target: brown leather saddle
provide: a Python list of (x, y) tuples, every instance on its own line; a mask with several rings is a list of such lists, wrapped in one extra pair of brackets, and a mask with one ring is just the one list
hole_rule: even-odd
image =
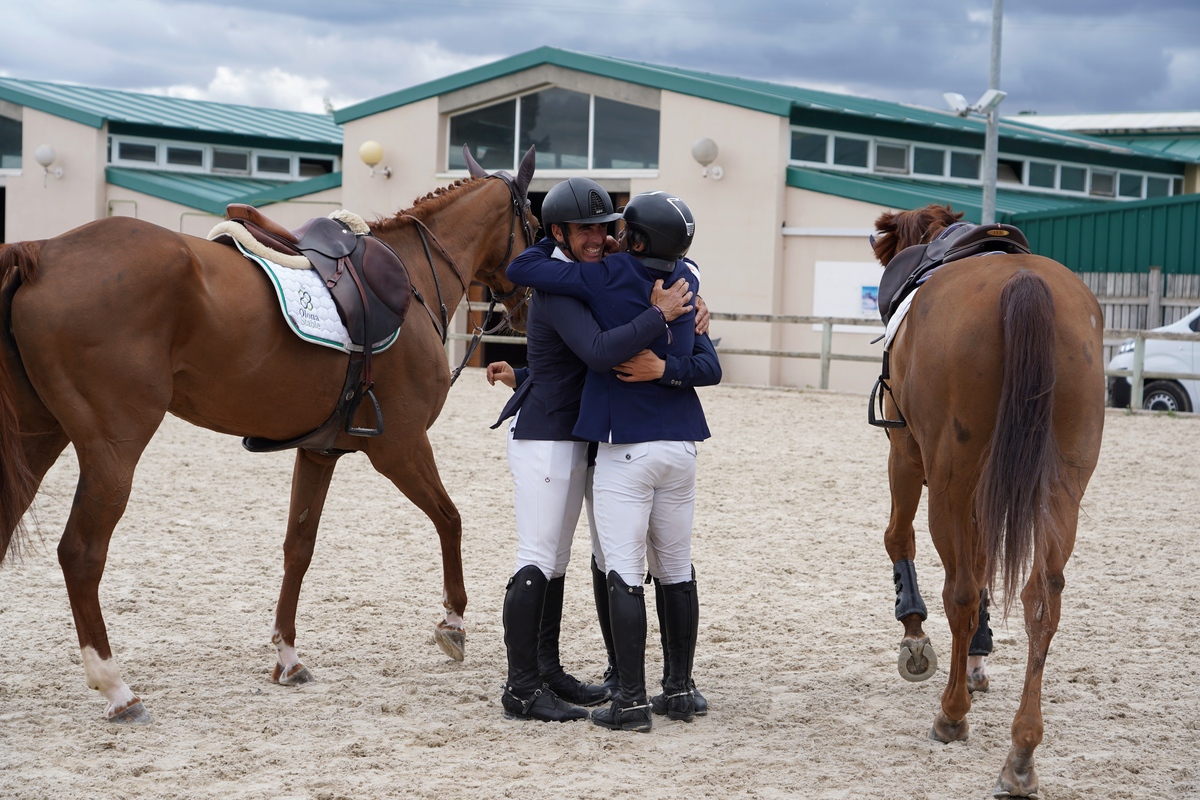
[(994, 253), (1030, 254), (1030, 246), (1024, 234), (1014, 226), (1005, 224), (977, 225), (966, 222), (958, 222), (946, 227), (931, 243), (910, 246), (899, 253), (886, 265), (879, 286), (879, 312), (885, 325), (904, 297), (911, 293), (937, 268), (947, 263), (973, 256)]
[[(300, 447), (329, 453), (339, 429), (356, 436), (377, 436), (383, 432), (383, 422), (379, 405), (372, 392), (371, 354), (374, 347), (390, 339), (402, 326), (413, 292), (406, 267), (392, 248), (372, 235), (355, 233), (346, 221), (328, 217), (313, 218), (292, 232), (247, 204), (229, 204), (226, 210), (226, 219), (241, 224), (261, 245), (287, 256), (301, 256), (307, 259), (325, 282), (351, 341), (359, 350), (352, 354), (345, 384), (334, 413), (320, 428), (295, 440), (280, 441), (249, 437), (242, 442), (249, 451), (264, 452)], [(375, 418), (373, 427), (356, 427), (353, 420), (364, 397), (372, 402)]]

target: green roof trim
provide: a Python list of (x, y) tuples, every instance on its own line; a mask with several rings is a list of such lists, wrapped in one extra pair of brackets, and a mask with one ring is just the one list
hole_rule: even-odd
[[(978, 223), (982, 218), (982, 187), (938, 183), (869, 174), (841, 173), (795, 167), (787, 167), (787, 186), (898, 209), (913, 209), (934, 203), (951, 205), (955, 210), (964, 212), (965, 219)], [(1038, 211), (1058, 211), (1083, 207), (1090, 209), (1105, 203), (1078, 198), (1067, 198), (998, 188), (996, 198), (996, 215), (999, 222), (1007, 222), (1014, 214)]]
[(144, 135), (158, 135), (157, 131), (170, 138), (199, 137), (210, 134), (238, 137), (245, 140), (267, 139), (278, 149), (296, 149), (296, 144), (342, 145), (342, 130), (329, 115), (175, 98), (136, 92), (0, 77), (0, 99), (96, 128), (124, 125), (147, 131)]
[(342, 174), (338, 172), (302, 181), (293, 182), (224, 176), (107, 167), (106, 180), (110, 184), (208, 213), (223, 216), (227, 204), (237, 202), (259, 206), (293, 199), (341, 185)]

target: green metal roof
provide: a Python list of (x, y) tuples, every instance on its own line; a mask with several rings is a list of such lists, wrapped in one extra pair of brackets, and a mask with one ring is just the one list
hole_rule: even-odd
[[(571, 51), (550, 47), (543, 47), (335, 111), (334, 120), (340, 124), (543, 65), (555, 66), (791, 118), (795, 124), (805, 124), (806, 117), (837, 124), (839, 120), (923, 129), (934, 134), (964, 134), (982, 140), (987, 126), (981, 117), (960, 117), (953, 112), (767, 82)], [(1084, 161), (1098, 156), (1134, 156), (1156, 160), (1181, 160), (1169, 154), (1069, 132), (1055, 131), (1005, 119), (1000, 126), (1003, 147), (1011, 144), (1019, 147), (1038, 146), (1090, 151)]]
[(125, 132), (204, 140), (215, 135), (226, 138), (237, 137), (273, 142), (273, 146), (296, 149), (297, 145), (314, 146), (322, 153), (334, 145), (339, 155), (342, 141), (342, 128), (328, 115), (175, 98), (132, 92), (55, 83), (0, 77), (0, 99), (97, 128), (109, 122), (111, 131), (124, 126)]
[[(789, 186), (899, 209), (918, 208), (932, 203), (949, 204), (957, 211), (964, 211), (966, 219), (979, 223), (982, 218), (982, 187), (950, 184), (871, 174), (846, 173), (796, 167), (787, 167), (787, 182)], [(996, 215), (999, 222), (1006, 222), (1014, 214), (1085, 207), (1090, 209), (1106, 203), (1093, 200), (1010, 190), (997, 186), (996, 201)]]
[(1151, 150), (1170, 156), (1189, 159), (1196, 162), (1200, 162), (1200, 135), (1172, 135), (1104, 136), (1105, 141), (1112, 141), (1136, 146), (1143, 150)]
[(341, 185), (342, 173), (337, 172), (302, 181), (292, 182), (199, 174), (107, 167), (105, 180), (110, 184), (209, 213), (223, 215), (227, 204), (235, 202), (261, 206), (293, 199)]

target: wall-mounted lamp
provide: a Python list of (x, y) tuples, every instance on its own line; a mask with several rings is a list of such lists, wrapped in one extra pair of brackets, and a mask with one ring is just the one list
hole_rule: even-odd
[(53, 147), (48, 144), (42, 144), (35, 149), (34, 158), (44, 168), (44, 187), (46, 184), (46, 179), (52, 175), (57, 179), (61, 179), (63, 175), (63, 170), (61, 166), (53, 167), (50, 166), (56, 161), (56, 153)]
[[(370, 169), (371, 178), (375, 176), (378, 171), (375, 168), (382, 160), (384, 154), (382, 146), (377, 141), (366, 141), (360, 146), (359, 153), (360, 158)], [(386, 178), (392, 177), (392, 169), (386, 166), (379, 169), (378, 172)]]
[(703, 168), (702, 177), (711, 178), (719, 181), (723, 176), (723, 169), (718, 165), (709, 166), (718, 156), (718, 145), (711, 139), (706, 137), (695, 141), (692, 146), (692, 156)]

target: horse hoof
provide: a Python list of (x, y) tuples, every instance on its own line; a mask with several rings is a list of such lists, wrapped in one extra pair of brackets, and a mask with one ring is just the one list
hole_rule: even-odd
[(107, 717), (109, 722), (119, 724), (149, 724), (153, 722), (151, 716), (140, 699), (136, 698), (121, 709), (115, 711)]
[(439, 624), (435, 631), (435, 640), (440, 649), (450, 658), (455, 661), (460, 662), (464, 661), (466, 635), (464, 630), (450, 627)]
[(992, 793), (994, 797), (1009, 797), (1034, 798), (1038, 796), (1039, 784), (1031, 753), (1028, 758), (1022, 758), (1011, 748), (1005, 764), (1000, 773)]
[(948, 743), (958, 741), (967, 741), (969, 733), (969, 723), (965, 718), (957, 722), (950, 720), (942, 712), (936, 716), (929, 733), (929, 739), (943, 743)]
[(984, 693), (988, 692), (990, 685), (990, 679), (986, 673), (969, 673), (966, 680), (969, 693)]
[(278, 662), (274, 668), (272, 674), (272, 680), (280, 685), (297, 686), (313, 682), (315, 681), (315, 677), (307, 667), (301, 663), (298, 663), (285, 672)]
[(905, 679), (911, 682), (919, 682), (927, 680), (937, 672), (937, 658), (931, 643), (927, 641), (910, 641), (902, 642), (897, 663), (899, 673)]

